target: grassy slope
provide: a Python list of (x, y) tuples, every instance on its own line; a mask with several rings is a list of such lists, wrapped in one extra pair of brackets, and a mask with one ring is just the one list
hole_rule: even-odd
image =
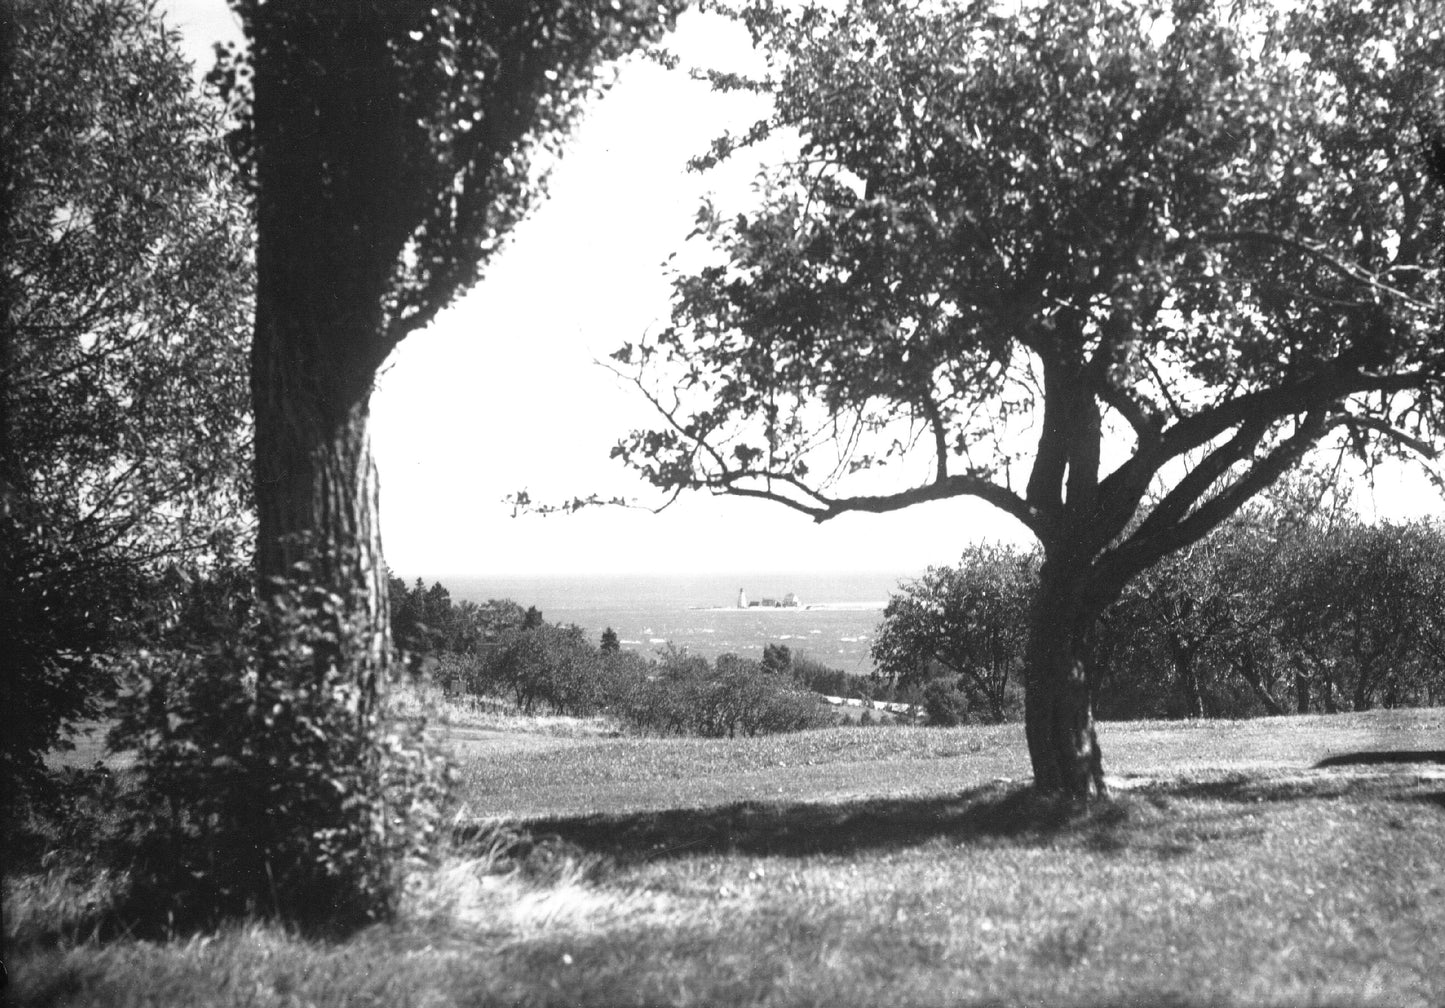
[[(592, 738), (583, 749), (539, 747), (527, 736), (517, 736), (516, 750), (503, 759), (467, 759), (463, 743), (463, 791), (471, 813), (478, 816), (531, 817), (588, 812), (703, 807), (739, 800), (833, 800), (841, 798), (940, 794), (1002, 779), (1024, 781), (1030, 774), (1021, 725), (940, 729), (882, 727), (835, 729), (736, 740)], [(1445, 747), (1445, 708), (1233, 721), (1106, 723), (1099, 728), (1105, 768), (1112, 780), (1126, 786), (1140, 778), (1264, 770), (1305, 769), (1329, 755), (1366, 749), (1417, 750)]]
[(1229, 723), (1108, 725), (1104, 739), (1108, 770), (1128, 789), (1080, 819), (1063, 818), (1002, 779), (1026, 775), (1016, 728), (951, 730), (845, 729), (755, 740), (516, 739), (509, 747), (490, 735), (464, 768), (467, 803), (475, 814), (527, 817), (542, 840), (495, 853), (504, 834), (489, 834), (492, 856), (462, 849), (419, 885), (405, 920), (338, 945), (309, 944), (262, 926), (161, 946), (125, 941), (26, 951), (9, 961), (21, 1004), (415, 1005), (756, 1004), (1392, 1005), (1439, 1006), (1445, 993), (1445, 782), (1421, 765), (1307, 770), (1324, 756), (1365, 749), (1434, 750), (1445, 744), (1445, 710)]

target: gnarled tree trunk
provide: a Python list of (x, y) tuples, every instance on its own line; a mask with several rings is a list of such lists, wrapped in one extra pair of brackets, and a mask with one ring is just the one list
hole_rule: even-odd
[(1085, 569), (1047, 558), (1040, 569), (1038, 590), (1030, 617), (1030, 628), (1025, 661), (1025, 730), (1037, 791), (1064, 794), (1079, 799), (1106, 793), (1093, 715), (1087, 656), (1087, 634), (1095, 613), (1085, 604)]

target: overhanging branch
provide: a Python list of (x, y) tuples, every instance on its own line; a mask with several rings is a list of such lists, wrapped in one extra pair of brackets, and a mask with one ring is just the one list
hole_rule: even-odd
[(1400, 300), (1413, 307), (1430, 309), (1434, 306), (1382, 281), (1375, 275), (1354, 264), (1347, 263), (1316, 245), (1302, 240), (1266, 231), (1252, 230), (1205, 233), (1198, 236), (1204, 241), (1222, 244), (1236, 242), (1252, 242), (1277, 246), (1299, 252), (1324, 265), (1343, 277)]
[(1294, 465), (1333, 427), (1340, 425), (1341, 417), (1328, 417), (1321, 409), (1306, 416), (1292, 434), (1252, 465), (1233, 483), (1183, 517), (1168, 524), (1145, 522), (1122, 544), (1105, 554), (1098, 567), (1100, 588), (1105, 593), (1120, 591), (1130, 578), (1149, 567), (1168, 554), (1197, 542), (1221, 524), (1258, 493), (1269, 486)]
[(1435, 460), (1439, 455), (1439, 450), (1433, 445), (1401, 430), (1385, 421), (1375, 417), (1359, 416), (1340, 417), (1337, 425), (1354, 429), (1369, 430), (1378, 433), (1429, 460)]

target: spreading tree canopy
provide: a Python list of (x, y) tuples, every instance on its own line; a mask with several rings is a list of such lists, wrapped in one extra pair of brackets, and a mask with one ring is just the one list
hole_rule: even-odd
[(99, 657), (125, 640), (141, 585), (160, 566), (244, 539), (250, 527), (246, 346), (251, 320), (251, 228), (242, 192), (230, 183), (219, 108), (199, 94), (176, 42), (147, 5), (133, 0), (58, 0), (7, 6), (0, 158), (4, 197), (0, 348), (0, 638), (5, 641), (4, 754), (6, 776), (34, 771), (67, 722), (93, 715), (106, 684)]
[(847, 512), (885, 512), (940, 498), (975, 497), (1004, 510), (1036, 536), (1043, 551), (1026, 667), (1026, 729), (1037, 787), (1081, 796), (1103, 788), (1085, 658), (1090, 627), (1131, 577), (1206, 534), (1326, 440), (1341, 439), (1371, 461), (1389, 453), (1430, 453), (1438, 436), (1445, 360), (1441, 310), (1443, 193), (1427, 171), (1428, 147), (1445, 117), (1445, 11), (1434, 3), (1318, 1), (1286, 13), (1255, 5), (1115, 0), (1061, 4), (908, 4), (858, 0), (797, 9), (759, 2), (738, 12), (770, 62), (765, 80), (715, 77), (720, 84), (770, 91), (775, 111), (745, 136), (721, 138), (704, 164), (764, 136), (798, 138), (797, 153), (760, 176), (755, 207), (740, 215), (704, 206), (697, 227), (709, 253), (676, 276), (671, 324), (614, 356), (661, 413), (657, 428), (631, 432), (614, 452), (666, 493), (695, 489), (775, 501), (822, 521)]

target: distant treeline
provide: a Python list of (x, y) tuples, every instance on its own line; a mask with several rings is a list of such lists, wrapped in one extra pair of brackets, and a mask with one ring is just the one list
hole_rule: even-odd
[[(1288, 521), (1253, 512), (1201, 542), (1166, 559), (1131, 583), (1101, 619), (1092, 638), (1090, 675), (1097, 715), (1107, 718), (1241, 717), (1445, 703), (1445, 531), (1435, 522), (1369, 525), (1349, 517), (1332, 521)], [(1021, 714), (1021, 678), (1027, 641), (1024, 615), (1032, 604), (1038, 554), (999, 546), (978, 546), (967, 551), (957, 566), (935, 568), (901, 587), (888, 604), (872, 651), (879, 675), (901, 687), (921, 690), (943, 719), (999, 721)]]

